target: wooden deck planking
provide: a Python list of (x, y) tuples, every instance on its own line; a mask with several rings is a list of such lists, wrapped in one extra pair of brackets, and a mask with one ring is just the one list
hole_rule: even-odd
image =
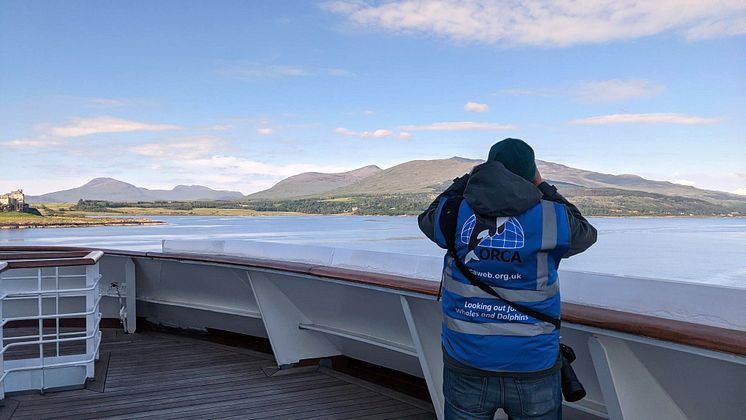
[(108, 371), (102, 393), (89, 389), (10, 396), (7, 401), (16, 407), (11, 419), (25, 419), (68, 418), (72, 419), (105, 418), (188, 418), (301, 419), (322, 418), (326, 419), (364, 417), (377, 418), (435, 418), (432, 407), (390, 390), (384, 390), (338, 373), (324, 369), (315, 369), (287, 375), (266, 376), (262, 369), (274, 364), (269, 355), (183, 336), (149, 332), (127, 335), (106, 331), (100, 352), (108, 357)]
[(292, 401), (285, 403), (278, 407), (266, 406), (257, 414), (257, 408), (247, 401), (235, 401), (231, 404), (218, 408), (213, 407), (196, 410), (192, 410), (187, 413), (174, 413), (166, 415), (156, 415), (160, 419), (200, 419), (206, 416), (218, 416), (222, 418), (237, 417), (247, 419), (291, 414), (312, 409), (317, 406), (334, 407), (352, 405), (351, 399), (362, 403), (372, 403), (385, 400), (384, 396), (377, 395), (372, 397), (365, 392), (360, 390), (345, 394), (324, 394), (298, 401)]
[[(361, 391), (357, 391), (347, 394), (334, 395), (321, 397), (311, 400), (292, 401), (288, 403), (264, 406), (258, 414), (256, 408), (247, 403), (243, 402), (217, 410), (211, 412), (204, 410), (202, 411), (190, 412), (188, 416), (183, 416), (177, 418), (191, 418), (195, 419), (202, 418), (206, 415), (211, 415), (218, 416), (222, 418), (234, 418), (251, 419), (266, 418), (274, 416), (285, 416), (302, 411), (312, 410), (316, 407), (322, 406), (331, 408), (333, 407), (348, 406), (356, 404), (375, 404), (382, 401), (386, 401), (386, 397), (379, 395), (371, 396), (367, 392)], [(167, 417), (174, 420), (176, 417)]]
[[(253, 397), (260, 397), (266, 394), (282, 391), (287, 395), (297, 389), (301, 390), (313, 385), (317, 391), (324, 386), (335, 385), (340, 386), (336, 382), (327, 380), (323, 382), (319, 379), (290, 384), (272, 384), (268, 386), (266, 382), (253, 383), (242, 385), (238, 383), (227, 383), (222, 386), (206, 389), (197, 383), (190, 388), (162, 389), (158, 392), (151, 391), (141, 392), (134, 385), (130, 390), (136, 392), (125, 392), (112, 393), (105, 391), (103, 396), (87, 396), (79, 397), (74, 401), (69, 401), (63, 397), (48, 399), (57, 404), (64, 404), (68, 407), (76, 409), (80, 412), (91, 412), (103, 409), (110, 411), (118, 409), (122, 406), (127, 407), (133, 399), (141, 404), (165, 404), (171, 402), (185, 401), (189, 403), (204, 399), (210, 399), (214, 401), (227, 397), (228, 399), (251, 392)], [(29, 410), (38, 411), (53, 410), (54, 406), (40, 406)], [(164, 387), (168, 387), (168, 382), (163, 382)]]
[[(194, 407), (202, 407), (207, 406), (220, 407), (242, 398), (250, 398), (255, 402), (261, 403), (269, 401), (280, 404), (288, 400), (325, 392), (346, 391), (342, 386), (329, 386), (321, 388), (316, 386), (311, 390), (295, 390), (291, 391), (273, 390), (275, 394), (281, 392), (283, 396), (271, 395), (258, 396), (251, 394), (245, 394), (240, 392), (228, 391), (222, 393), (206, 395), (200, 399), (193, 396), (169, 398), (144, 401), (136, 399), (131, 396), (123, 397), (119, 404), (78, 407), (70, 408), (71, 414), (67, 415), (67, 407), (63, 404), (58, 404), (56, 409), (52, 408), (31, 412), (31, 418), (47, 418), (51, 417), (77, 419), (113, 418), (128, 418), (139, 417), (151, 412), (162, 413), (176, 411), (187, 412)], [(57, 417), (54, 413), (65, 412), (64, 416)]]
[[(204, 414), (195, 416), (199, 418), (212, 417), (223, 417), (237, 416), (247, 419), (256, 419), (273, 418), (282, 413), (281, 418), (290, 418), (289, 414), (316, 409), (320, 406), (327, 406), (340, 405), (349, 407), (355, 404), (350, 401), (350, 396), (363, 403), (381, 403), (387, 401), (384, 397), (357, 392), (343, 394), (346, 401), (338, 400), (343, 395), (336, 395), (337, 399), (331, 401), (322, 394), (314, 394), (312, 398), (295, 401), (288, 399), (277, 400), (267, 404), (250, 400), (244, 401), (227, 401), (210, 405), (206, 408), (200, 409)], [(163, 418), (167, 415), (171, 418), (182, 418), (192, 414), (195, 410), (191, 407), (180, 407), (176, 408), (155, 411), (142, 418)], [(293, 403), (293, 408), (286, 408)]]
[(326, 407), (311, 411), (298, 413), (288, 416), (288, 415), (268, 417), (266, 419), (281, 420), (296, 420), (305, 419), (303, 420), (349, 419), (361, 416), (379, 415), (383, 414), (385, 418), (399, 412), (406, 411), (413, 409), (415, 413), (421, 413), (421, 410), (407, 405), (401, 402), (388, 400), (374, 405), (355, 404), (351, 406), (344, 407), (330, 408)]

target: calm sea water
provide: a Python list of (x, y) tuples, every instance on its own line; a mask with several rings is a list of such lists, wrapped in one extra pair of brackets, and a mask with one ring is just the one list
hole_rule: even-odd
[[(444, 252), (420, 234), (415, 217), (298, 216), (246, 217), (149, 217), (167, 224), (146, 226), (11, 230), (0, 230), (0, 245), (37, 245), (90, 246), (129, 250), (161, 250), (161, 240), (170, 239), (203, 240), (207, 239), (252, 240), (351, 248), (420, 255), (442, 256)], [(561, 266), (566, 269), (681, 280), (746, 287), (746, 219), (719, 218), (595, 218), (591, 221), (599, 231), (599, 242), (585, 253), (564, 261)]]

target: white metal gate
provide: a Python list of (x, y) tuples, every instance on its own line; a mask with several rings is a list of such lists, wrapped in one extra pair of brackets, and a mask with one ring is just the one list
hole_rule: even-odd
[(56, 388), (80, 386), (94, 377), (94, 366), (101, 338), (99, 327), (101, 316), (99, 307), (101, 299), (100, 286), (101, 277), (98, 262), (103, 254), (100, 250), (84, 254), (37, 254), (21, 253), (0, 255), (5, 262), (0, 262), (0, 358), (0, 398), (4, 398), (6, 392), (33, 390), (43, 391)]

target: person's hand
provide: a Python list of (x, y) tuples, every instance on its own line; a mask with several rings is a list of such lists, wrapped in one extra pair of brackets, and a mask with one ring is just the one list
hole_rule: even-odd
[(538, 187), (543, 181), (542, 177), (537, 167), (535, 174), (535, 176), (533, 180), (533, 184)]

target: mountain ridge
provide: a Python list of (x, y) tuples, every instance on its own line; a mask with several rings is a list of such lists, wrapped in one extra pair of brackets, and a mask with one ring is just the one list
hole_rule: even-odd
[(317, 195), (326, 193), (330, 191), (356, 183), (360, 180), (384, 171), (376, 165), (368, 165), (351, 171), (339, 173), (331, 173), (307, 172), (291, 176), (280, 181), (269, 189), (248, 195), (247, 198), (256, 199), (283, 199)]
[[(384, 169), (372, 164), (346, 172), (334, 173), (306, 172), (288, 177), (278, 182), (269, 189), (245, 196), (235, 191), (217, 191), (201, 185), (178, 185), (170, 190), (150, 190), (111, 178), (95, 178), (80, 187), (27, 198), (29, 202), (75, 202), (79, 199), (125, 202), (148, 201), (199, 201), (204, 200), (245, 201), (279, 201), (305, 199), (328, 199), (337, 197), (399, 195), (418, 195), (423, 197), (439, 193), (449, 185), (453, 179), (467, 173), (482, 160), (455, 156), (447, 159), (412, 160)], [(649, 180), (634, 174), (613, 175), (576, 168), (557, 163), (537, 160), (537, 166), (544, 179), (557, 185), (562, 193), (573, 199), (614, 210), (614, 206), (653, 209), (658, 206), (682, 209), (683, 215), (688, 205), (714, 212), (730, 212), (746, 213), (746, 197), (720, 191), (706, 190), (665, 181)]]
[[(469, 172), (473, 166), (485, 161), (455, 156), (447, 159), (413, 160), (383, 170), (352, 184), (336, 189), (326, 191), (325, 196), (357, 194), (373, 194), (438, 192), (449, 185), (452, 179)], [(552, 162), (537, 160), (537, 167), (544, 179), (558, 183), (575, 185), (586, 188), (608, 188), (696, 198), (704, 198), (710, 201), (746, 201), (746, 197), (721, 191), (701, 189), (695, 187), (664, 181), (650, 180), (634, 174), (609, 174), (580, 169)], [(286, 178), (277, 184), (300, 180), (305, 173)], [(262, 192), (251, 194), (247, 198), (260, 198)], [(316, 194), (308, 193), (298, 197), (311, 197)], [(284, 199), (295, 197), (274, 197)]]
[[(706, 190), (665, 181), (648, 180), (638, 175), (630, 174), (613, 175), (585, 170), (547, 161), (537, 160), (537, 166), (543, 178), (559, 187), (561, 192), (570, 198), (584, 204), (587, 208), (606, 209), (611, 215), (619, 209), (627, 214), (631, 214), (659, 209), (667, 209), (668, 214), (710, 214), (746, 213), (746, 197), (720, 191)], [(453, 179), (471, 171), (474, 166), (485, 161), (455, 156), (447, 159), (413, 160), (385, 169), (340, 188), (328, 189), (321, 193), (314, 193), (301, 174), (281, 181), (286, 184), (298, 182), (294, 190), (303, 192), (290, 196), (274, 195), (274, 200), (319, 199), (328, 199), (337, 197), (436, 194), (448, 187)], [(262, 199), (262, 192), (245, 197), (249, 200)]]
[(98, 200), (130, 202), (143, 201), (179, 201), (202, 200), (236, 200), (244, 197), (240, 192), (216, 190), (200, 185), (178, 185), (170, 190), (157, 189), (152, 190), (108, 177), (97, 177), (79, 187), (58, 191), (37, 196), (26, 196), (26, 200), (30, 203), (59, 202), (76, 202), (81, 199), (88, 200)]

